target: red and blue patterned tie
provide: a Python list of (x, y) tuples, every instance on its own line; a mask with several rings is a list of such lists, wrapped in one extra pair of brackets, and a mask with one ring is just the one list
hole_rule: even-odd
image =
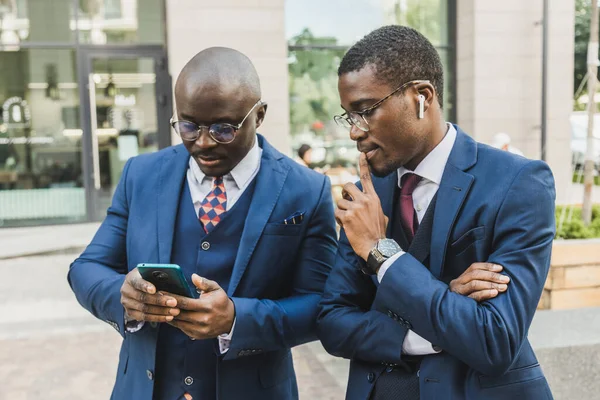
[(198, 217), (206, 233), (210, 233), (221, 220), (221, 215), (226, 212), (227, 197), (223, 180), (223, 177), (215, 177), (213, 183), (213, 187), (212, 189), (201, 203)]

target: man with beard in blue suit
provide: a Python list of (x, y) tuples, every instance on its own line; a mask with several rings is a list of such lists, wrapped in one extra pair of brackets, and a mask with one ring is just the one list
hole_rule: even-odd
[[(443, 68), (436, 50), (426, 38), (412, 28), (388, 25), (369, 34), (348, 51), (340, 63), (338, 88), (344, 113), (335, 120), (350, 129), (350, 135), (360, 149), (360, 187), (348, 183), (344, 188), (344, 199), (339, 201), (335, 217), (343, 228), (337, 258), (325, 288), (318, 324), (320, 338), (329, 353), (351, 359), (347, 400), (441, 400), (445, 399), (534, 400), (553, 398), (527, 336), (549, 269), (551, 249), (555, 233), (554, 210), (555, 189), (551, 171), (544, 162), (531, 160), (477, 143), (458, 126), (445, 122), (443, 112)], [(476, 300), (456, 293), (463, 282), (461, 275), (481, 262), (502, 270), (503, 284), (510, 282), (508, 290)], [(471, 284), (471, 289), (490, 288), (485, 279)]]
[[(290, 347), (316, 339), (316, 317), (324, 285), (335, 256), (336, 238), (330, 183), (326, 177), (303, 167), (277, 151), (256, 131), (265, 117), (267, 106), (262, 100), (258, 75), (250, 59), (233, 49), (210, 48), (199, 53), (185, 66), (176, 83), (175, 94), (177, 114), (170, 123), (183, 140), (183, 144), (131, 159), (127, 162), (106, 218), (89, 246), (71, 266), (68, 278), (79, 302), (94, 315), (115, 327), (124, 338), (112, 399), (196, 400), (218, 399), (298, 399)], [(202, 295), (194, 299), (158, 292), (155, 286), (142, 279), (136, 267), (139, 263), (172, 263), (180, 265), (188, 281)]]

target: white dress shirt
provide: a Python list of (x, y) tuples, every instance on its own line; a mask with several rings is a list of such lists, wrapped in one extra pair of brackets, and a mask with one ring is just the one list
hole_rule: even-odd
[[(223, 180), (227, 199), (226, 206), (226, 210), (230, 210), (239, 199), (258, 173), (260, 168), (260, 163), (262, 155), (262, 150), (258, 144), (258, 140), (255, 139), (254, 145), (248, 153), (227, 175), (223, 176)], [(212, 190), (214, 177), (206, 176), (201, 170), (197, 162), (190, 156), (187, 180), (191, 196), (197, 216), (198, 216), (201, 204), (204, 199)], [(223, 334), (218, 337), (220, 351), (222, 355), (227, 352), (231, 341), (235, 325), (235, 319), (230, 334)]]
[[(403, 167), (398, 168), (398, 187), (401, 187), (401, 179), (404, 174), (412, 172), (422, 178), (412, 195), (413, 204), (420, 224), (429, 206), (439, 187), (447, 161), (456, 139), (457, 132), (452, 124), (448, 124), (448, 131), (443, 139), (425, 158), (416, 168), (413, 172)], [(433, 354), (439, 352), (434, 350), (431, 343), (411, 330), (409, 330), (404, 340), (402, 350), (404, 354), (411, 355), (420, 355)], [(400, 252), (391, 257), (383, 263), (378, 272), (377, 277), (379, 282), (381, 282), (386, 272), (393, 263), (400, 257), (405, 254), (405, 250)]]
[[(226, 210), (230, 210), (233, 206), (236, 203), (257, 174), (260, 168), (260, 164), (262, 151), (256, 139), (254, 145), (245, 157), (234, 167), (232, 171), (223, 177), (227, 199)], [(197, 216), (202, 202), (212, 189), (214, 177), (206, 176), (201, 170), (197, 162), (190, 156), (189, 163), (189, 168), (187, 174), (187, 180)]]

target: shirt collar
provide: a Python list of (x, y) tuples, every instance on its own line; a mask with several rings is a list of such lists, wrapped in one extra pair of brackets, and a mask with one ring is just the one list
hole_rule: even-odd
[(422, 177), (427, 180), (439, 185), (441, 181), (445, 168), (448, 159), (456, 139), (457, 133), (455, 128), (452, 124), (447, 123), (448, 128), (446, 134), (442, 140), (419, 164), (414, 171), (409, 170), (403, 166), (398, 169), (398, 186), (401, 187), (401, 179), (404, 174), (412, 172)]
[[(231, 177), (239, 189), (243, 188), (246, 184), (254, 175), (254, 173), (260, 164), (262, 149), (258, 146), (258, 141), (255, 137), (254, 145), (246, 155), (233, 169), (226, 177)], [(204, 174), (195, 160), (190, 156), (189, 166), (196, 181), (201, 185), (205, 178), (209, 178)]]

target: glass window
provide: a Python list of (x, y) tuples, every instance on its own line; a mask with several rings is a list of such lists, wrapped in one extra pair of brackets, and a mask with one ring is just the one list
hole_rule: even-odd
[[(144, 0), (143, 7), (138, 7), (140, 0), (0, 0), (0, 45), (5, 50), (17, 49), (20, 43), (75, 43), (75, 35), (79, 35), (79, 42), (83, 44), (164, 44), (164, 0)], [(77, 3), (77, 10), (73, 7)]]
[(142, 5), (140, 0), (78, 0), (79, 6), (77, 23), (80, 42), (84, 44), (164, 44), (164, 6), (162, 0), (144, 0)]
[(30, 224), (67, 222), (85, 220), (85, 193), (82, 180), (81, 147), (82, 130), (80, 126), (78, 85), (74, 65), (74, 54), (72, 50), (31, 49), (13, 52), (4, 52), (0, 58), (0, 105), (2, 109), (0, 116), (0, 226), (20, 226)]
[(290, 117), (292, 135), (302, 134), (304, 132), (311, 131), (321, 136), (327, 133), (334, 134), (337, 124), (333, 123), (332, 116), (343, 111), (340, 106), (339, 96), (337, 90), (337, 67), (345, 50), (330, 49), (317, 51), (311, 50), (291, 50), (289, 66), (290, 84), (289, 92), (290, 96)]
[[(326, 2), (318, 0), (286, 0), (286, 32), (289, 48), (290, 102), (290, 121), (294, 147), (298, 147), (312, 137), (314, 141), (320, 138), (339, 137), (340, 132), (331, 124), (333, 115), (340, 111), (337, 87), (337, 67), (346, 50), (358, 40), (371, 31), (381, 26), (389, 24), (400, 24), (413, 27), (423, 33), (437, 48), (445, 69), (444, 108), (446, 115), (452, 115), (453, 101), (453, 93), (449, 93), (453, 72), (450, 68), (449, 57), (447, 10), (447, 0), (334, 0)], [(347, 137), (347, 131), (342, 134)]]
[(451, 85), (454, 72), (450, 67), (452, 46), (448, 42), (448, 0), (331, 0), (325, 2), (321, 0), (286, 0), (286, 35), (289, 47), (290, 127), (294, 155), (303, 144), (311, 145), (310, 161), (304, 160), (311, 168), (319, 168), (331, 178), (335, 198), (339, 198), (342, 183), (358, 179), (356, 164), (358, 157), (355, 143), (349, 139), (348, 129), (339, 128), (333, 121), (333, 115), (343, 112), (339, 104), (339, 95), (337, 89), (337, 69), (344, 54), (351, 45), (376, 28), (391, 24), (399, 24), (413, 27), (425, 35), (438, 49), (445, 70), (444, 111), (447, 117), (454, 114), (454, 94)]
[(288, 40), (308, 29), (315, 37), (329, 37), (334, 39), (335, 44), (347, 46), (351, 45), (371, 31), (381, 26), (391, 24), (400, 24), (410, 26), (421, 31), (435, 46), (445, 46), (447, 42), (447, 0), (330, 0), (325, 2), (321, 0), (287, 0), (285, 12), (286, 16), (286, 32)]
[(74, 19), (74, 9), (72, 0), (1, 0), (0, 5), (0, 45), (6, 49), (17, 48), (20, 43), (28, 42), (61, 43), (73, 43), (75, 38), (74, 33), (75, 26)]
[(102, 215), (110, 204), (115, 189), (126, 161), (131, 157), (143, 153), (152, 152), (158, 150), (158, 120), (156, 102), (156, 78), (153, 58), (120, 58), (112, 55), (109, 59), (102, 57), (92, 59), (92, 82), (90, 82), (90, 94), (92, 101), (91, 119), (93, 135), (97, 140), (97, 147), (99, 164), (98, 178), (99, 180), (97, 209), (98, 215)]

